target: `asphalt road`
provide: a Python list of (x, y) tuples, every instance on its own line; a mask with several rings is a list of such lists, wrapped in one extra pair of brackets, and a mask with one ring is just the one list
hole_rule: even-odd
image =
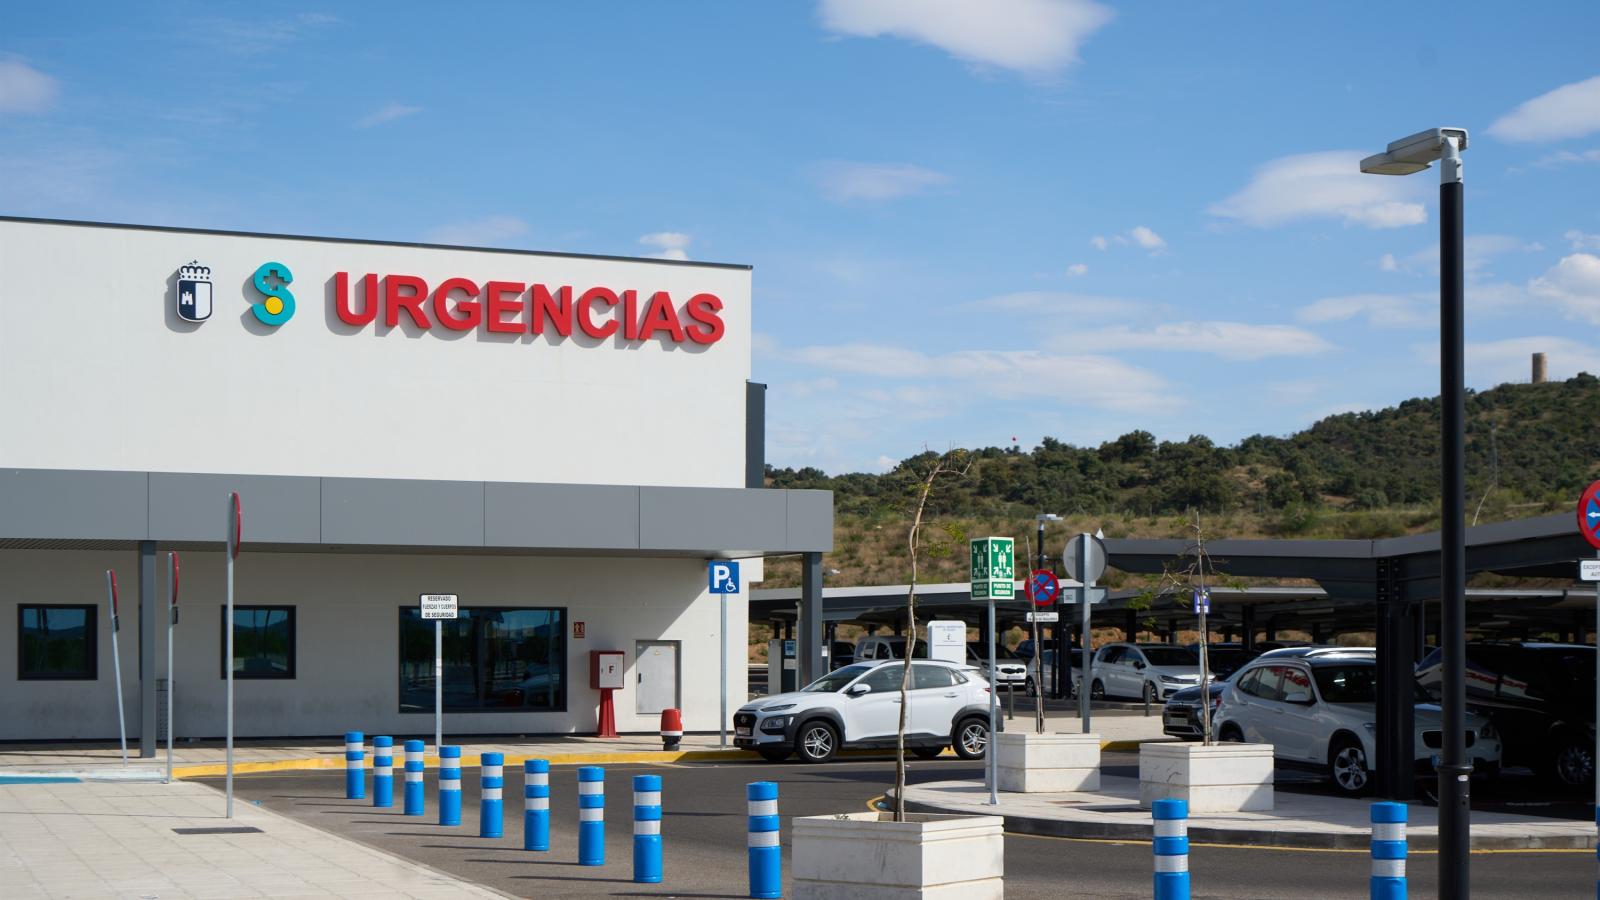
[[(607, 866), (583, 868), (576, 863), (576, 776), (574, 767), (552, 768), (552, 851), (538, 854), (521, 850), (521, 770), (507, 766), (504, 838), (477, 838), (477, 770), (463, 770), (463, 826), (439, 827), (430, 770), (427, 817), (406, 817), (395, 807), (377, 811), (366, 801), (343, 800), (343, 772), (295, 772), (239, 776), (235, 781), (237, 796), (312, 825), (522, 897), (637, 897), (738, 898), (747, 897), (744, 784), (768, 779), (779, 782), (783, 818), (861, 810), (893, 781), (891, 760), (853, 761), (818, 766), (737, 762), (607, 768)], [(1191, 854), (1194, 898), (1368, 898), (1369, 861), (1366, 853), (1196, 846)], [(1006, 841), (1006, 894), (1009, 900), (1040, 898), (1150, 898), (1151, 849), (1147, 843), (1083, 841), (1008, 835)], [(1594, 855), (1589, 852), (1475, 853), (1472, 858), (1474, 897), (1590, 897), (1595, 885)], [(663, 775), (665, 882), (657, 886), (631, 882), (631, 775), (647, 772)], [(982, 777), (978, 764), (948, 759), (911, 763), (912, 782)], [(1434, 896), (1436, 856), (1419, 853), (1410, 864), (1412, 897)], [(1107, 754), (1107, 765), (1136, 765), (1136, 754)], [(204, 780), (219, 788), (221, 779)]]

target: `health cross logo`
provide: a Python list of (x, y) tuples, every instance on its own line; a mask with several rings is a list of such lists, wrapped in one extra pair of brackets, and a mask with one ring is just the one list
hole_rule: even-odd
[(254, 287), (266, 298), (252, 307), (252, 312), (258, 321), (268, 326), (281, 326), (294, 316), (296, 308), (295, 298), (286, 286), (294, 280), (289, 268), (278, 262), (268, 262), (261, 265), (253, 275)]

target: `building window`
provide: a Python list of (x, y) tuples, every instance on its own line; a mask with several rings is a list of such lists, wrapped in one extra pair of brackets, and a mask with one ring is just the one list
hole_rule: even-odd
[(95, 680), (97, 676), (97, 607), (90, 605), (24, 605), (19, 607), (19, 633), (18, 678), (24, 680)]
[[(295, 677), (295, 608), (291, 606), (248, 606), (234, 605), (233, 675), (237, 679), (291, 679)], [(223, 667), (219, 676), (226, 678), (226, 610), (224, 606), (223, 629), (219, 644)]]
[[(566, 707), (565, 609), (553, 608), (462, 607), (456, 620), (442, 620), (443, 656), (443, 695), (445, 711), (564, 711)], [(435, 621), (423, 621), (416, 606), (400, 609), (400, 652), (399, 691), (401, 712), (434, 712)]]

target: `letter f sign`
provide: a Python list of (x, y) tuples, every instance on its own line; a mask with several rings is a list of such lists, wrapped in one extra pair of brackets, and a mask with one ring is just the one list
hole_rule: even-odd
[(739, 593), (739, 563), (735, 561), (708, 561), (709, 593), (723, 595)]

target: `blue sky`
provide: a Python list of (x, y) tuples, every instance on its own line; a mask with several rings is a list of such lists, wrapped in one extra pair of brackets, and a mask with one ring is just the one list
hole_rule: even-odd
[(1355, 161), (1393, 139), (1437, 124), (1468, 127), (1468, 384), (1479, 388), (1527, 377), (1529, 353), (1547, 351), (1554, 378), (1600, 368), (1600, 57), (1600, 5), (1590, 2), (1522, 4), (1089, 3), (1048, 0), (793, 0), (783, 3), (33, 4), (6, 12), (0, 32), (0, 213), (737, 262), (755, 266), (756, 378), (769, 383), (769, 462), (868, 471), (928, 447), (1036, 444), (1043, 435), (1090, 445), (1138, 428), (1175, 440), (1200, 432), (1226, 444), (1253, 433), (1288, 434), (1331, 412), (1380, 407), (1437, 391), (1437, 175), (1359, 176)]

